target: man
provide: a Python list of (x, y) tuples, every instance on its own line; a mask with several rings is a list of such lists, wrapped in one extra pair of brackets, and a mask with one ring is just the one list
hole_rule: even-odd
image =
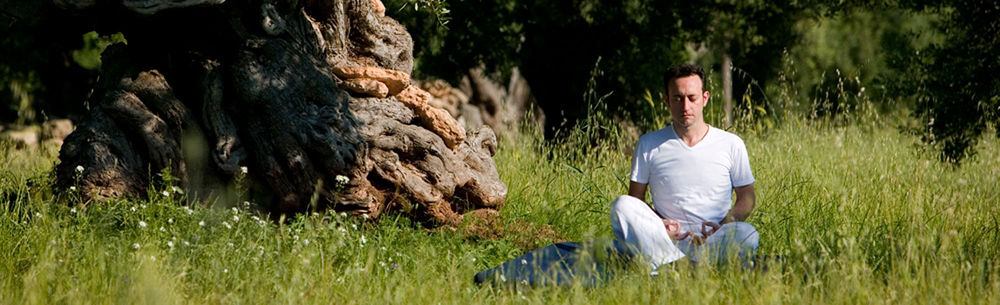
[[(667, 93), (665, 100), (669, 107), (672, 119), (671, 125), (640, 137), (633, 156), (628, 196), (620, 196), (612, 205), (612, 225), (616, 238), (636, 248), (650, 263), (653, 268), (686, 257), (694, 261), (706, 259), (713, 262), (725, 260), (735, 249), (742, 260), (755, 253), (758, 243), (758, 234), (753, 226), (744, 222), (755, 206), (754, 182), (745, 145), (738, 136), (705, 124), (702, 111), (709, 99), (709, 92), (704, 90), (704, 71), (699, 67), (688, 63), (669, 67), (664, 76)], [(643, 202), (648, 187), (655, 211)], [(734, 190), (736, 195), (735, 203), (731, 200)]]

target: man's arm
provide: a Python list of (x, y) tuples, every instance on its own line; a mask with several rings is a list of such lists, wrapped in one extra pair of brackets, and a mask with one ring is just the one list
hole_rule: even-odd
[(734, 188), (736, 195), (736, 200), (733, 206), (722, 223), (723, 224), (736, 221), (743, 222), (750, 214), (755, 206), (755, 198), (754, 185), (752, 183), (748, 185)]
[(647, 188), (647, 184), (639, 183), (634, 181), (630, 181), (628, 195), (637, 198), (641, 201), (645, 201), (645, 196)]

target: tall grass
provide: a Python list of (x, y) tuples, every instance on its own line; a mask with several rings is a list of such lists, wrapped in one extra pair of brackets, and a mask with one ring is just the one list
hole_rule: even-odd
[[(749, 219), (762, 233), (761, 254), (783, 257), (768, 264), (766, 270), (682, 265), (669, 267), (655, 277), (643, 273), (625, 274), (600, 287), (512, 289), (474, 285), (472, 274), (524, 253), (525, 238), (533, 247), (559, 240), (581, 240), (611, 236), (607, 215), (609, 202), (627, 189), (631, 139), (617, 132), (618, 139), (582, 139), (547, 145), (536, 130), (505, 137), (494, 160), (510, 191), (500, 219), (505, 226), (549, 226), (557, 235), (535, 238), (513, 234), (497, 239), (474, 238), (459, 230), (426, 230), (394, 214), (375, 222), (330, 213), (305, 215), (277, 225), (238, 202), (182, 205), (182, 195), (167, 187), (151, 189), (151, 199), (77, 203), (71, 197), (57, 199), (49, 189), (55, 153), (44, 149), (18, 150), (5, 143), (0, 148), (0, 294), (0, 303), (140, 303), (163, 304), (207, 303), (354, 304), (602, 303), (769, 304), (806, 303), (924, 303), (997, 304), (1000, 290), (1000, 210), (996, 176), (1000, 176), (1000, 154), (996, 138), (983, 141), (978, 154), (958, 168), (937, 162), (935, 153), (920, 150), (917, 137), (897, 131), (898, 122), (826, 124), (792, 118), (769, 130), (740, 132), (746, 141), (757, 182), (757, 207)], [(621, 128), (605, 121), (604, 128)], [(580, 145), (593, 145), (581, 154)]]

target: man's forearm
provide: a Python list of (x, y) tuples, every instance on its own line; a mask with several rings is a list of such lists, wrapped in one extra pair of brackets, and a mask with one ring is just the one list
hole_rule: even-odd
[(725, 223), (737, 221), (741, 222), (746, 220), (752, 211), (755, 205), (755, 194), (753, 184), (751, 184), (746, 186), (735, 188), (736, 200), (731, 209), (722, 223)]

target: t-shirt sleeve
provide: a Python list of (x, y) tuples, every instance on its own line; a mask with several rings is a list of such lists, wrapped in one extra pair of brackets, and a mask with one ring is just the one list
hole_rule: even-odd
[(636, 182), (644, 184), (648, 184), (649, 173), (647, 163), (648, 163), (646, 158), (649, 154), (645, 152), (641, 139), (637, 144), (632, 157), (630, 180)]
[(734, 187), (742, 187), (754, 183), (755, 181), (750, 165), (747, 150), (744, 142), (740, 139), (733, 144), (733, 151), (732, 155), (733, 159), (733, 165), (730, 171), (730, 176), (731, 182)]

